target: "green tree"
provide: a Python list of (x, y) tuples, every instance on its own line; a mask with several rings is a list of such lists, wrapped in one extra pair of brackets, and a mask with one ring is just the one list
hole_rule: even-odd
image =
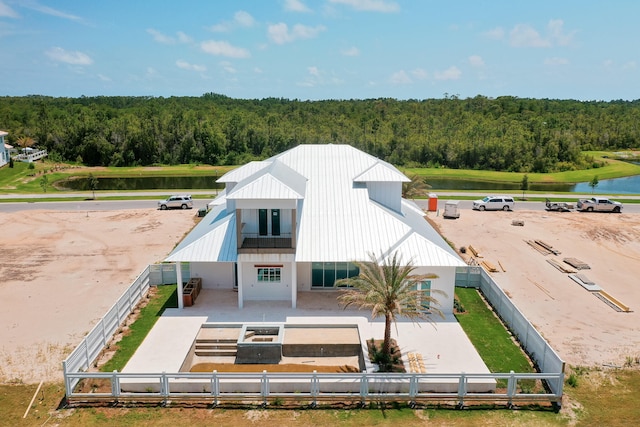
[[(396, 324), (399, 317), (404, 317), (416, 322), (420, 320), (431, 321), (431, 316), (435, 314), (443, 318), (442, 312), (433, 306), (439, 304), (432, 294), (445, 294), (438, 290), (423, 290), (419, 285), (426, 280), (436, 278), (435, 274), (419, 275), (412, 275), (415, 269), (411, 262), (404, 265), (397, 252), (380, 263), (374, 254), (369, 254), (370, 261), (364, 262), (353, 262), (360, 270), (359, 276), (337, 280), (335, 286), (349, 286), (337, 298), (344, 307), (355, 306), (362, 309), (370, 309), (372, 318), (384, 316), (385, 320), (385, 326), (382, 355), (391, 361), (391, 323)], [(429, 307), (428, 312), (424, 307)]]
[(402, 183), (402, 197), (406, 199), (414, 199), (418, 197), (424, 196), (425, 191), (431, 188), (431, 186), (425, 182), (424, 178), (416, 174), (414, 174), (409, 177), (410, 181)]
[(590, 186), (592, 190), (592, 195), (597, 185), (598, 187), (599, 181), (597, 176), (596, 174), (590, 182), (589, 181), (589, 186)]
[(99, 183), (98, 178), (96, 178), (91, 172), (88, 177), (88, 185), (90, 189), (92, 192), (92, 198), (95, 199), (95, 192), (98, 187)]
[(525, 195), (525, 190), (526, 192), (529, 188), (528, 176), (529, 175), (525, 174), (522, 179), (520, 187), (523, 193), (522, 197), (524, 201)]
[(47, 192), (47, 188), (49, 184), (48, 182), (48, 178), (46, 174), (44, 174), (41, 178), (39, 183), (43, 191), (44, 192), (46, 193)]

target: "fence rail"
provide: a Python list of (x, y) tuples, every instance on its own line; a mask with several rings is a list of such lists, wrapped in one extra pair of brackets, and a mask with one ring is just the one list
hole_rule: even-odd
[[(147, 374), (86, 372), (123, 322), (152, 285), (175, 283), (175, 264), (149, 265), (138, 277), (63, 363), (66, 394), (69, 401), (168, 400), (194, 399), (209, 400), (215, 404), (222, 400), (250, 400), (266, 404), (268, 400), (277, 398), (308, 399), (314, 406), (318, 400), (353, 399), (360, 401), (403, 400), (410, 404), (432, 400), (454, 402), (461, 406), (470, 401), (486, 401), (503, 402), (508, 405), (518, 402), (545, 401), (560, 405), (563, 393), (564, 363), (485, 271), (476, 267), (460, 269), (456, 275), (456, 285), (479, 288), (504, 322), (513, 332), (540, 369), (541, 373), (447, 374), (392, 374), (386, 373), (336, 374), (314, 373), (304, 374), (282, 373), (155, 373)], [(82, 393), (76, 390), (80, 380), (107, 379), (110, 385), (110, 392)], [(474, 381), (507, 379), (506, 392), (474, 392)], [(529, 386), (517, 388), (522, 380), (541, 380), (550, 392), (527, 393)], [(433, 391), (437, 381), (455, 385), (455, 391)], [(142, 390), (128, 391), (122, 387), (131, 388), (134, 381), (145, 384)], [(189, 277), (189, 265), (182, 266), (183, 280)], [(244, 391), (237, 391), (241, 382)], [(194, 381), (199, 388), (193, 391)]]
[[(506, 405), (512, 405), (518, 402), (552, 402), (560, 404), (563, 395), (550, 392), (532, 393), (527, 391), (528, 387), (519, 386), (522, 380), (543, 380), (549, 383), (563, 383), (563, 373), (550, 374), (530, 373), (486, 374), (377, 374), (373, 373), (341, 374), (317, 373), (220, 373), (215, 372), (209, 373), (147, 373), (143, 374), (127, 373), (68, 373), (65, 377), (67, 389), (81, 380), (100, 379), (109, 381), (109, 392), (71, 392), (66, 396), (70, 403), (101, 400), (118, 401), (130, 400), (137, 401), (148, 400), (177, 402), (196, 399), (216, 405), (223, 401), (251, 401), (267, 405), (270, 400), (287, 399), (302, 403), (306, 401), (314, 407), (319, 401), (333, 400), (356, 401), (363, 403), (388, 400), (404, 401), (410, 405), (426, 401), (451, 402), (461, 407), (466, 403), (476, 401), (502, 402)], [(507, 380), (506, 388), (498, 392), (472, 392), (474, 382), (484, 382), (492, 380)], [(135, 383), (146, 388), (142, 391), (125, 391)], [(448, 383), (449, 387), (439, 390), (443, 383)]]

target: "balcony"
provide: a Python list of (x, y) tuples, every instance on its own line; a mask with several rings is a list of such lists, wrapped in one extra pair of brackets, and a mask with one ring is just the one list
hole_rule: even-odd
[(295, 249), (291, 233), (283, 233), (278, 236), (262, 236), (256, 233), (242, 233), (241, 237), (242, 239), (239, 249), (239, 253), (259, 252), (272, 253), (294, 253)]

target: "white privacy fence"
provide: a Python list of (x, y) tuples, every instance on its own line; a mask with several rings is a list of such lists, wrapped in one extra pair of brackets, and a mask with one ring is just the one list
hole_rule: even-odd
[[(521, 344), (525, 351), (534, 362), (540, 371), (544, 373), (564, 373), (565, 363), (509, 298), (486, 271), (479, 267), (461, 267), (456, 274), (456, 286), (478, 288), (501, 319)], [(556, 384), (551, 382), (549, 385), (555, 393), (562, 394), (563, 382)]]
[[(519, 401), (548, 401), (560, 405), (563, 393), (564, 363), (483, 269), (475, 267), (459, 269), (456, 275), (456, 285), (479, 288), (542, 371), (538, 373), (504, 373), (484, 374), (462, 373), (442, 374), (340, 373), (336, 374), (314, 373), (151, 373), (87, 372), (111, 338), (152, 285), (176, 283), (175, 264), (160, 264), (149, 266), (143, 271), (69, 356), (62, 362), (67, 400), (79, 401), (155, 399), (159, 400), (202, 399), (216, 404), (220, 400), (249, 400), (267, 403), (268, 399), (291, 398), (295, 400), (308, 399), (314, 406), (317, 400), (336, 399), (354, 399), (362, 402), (381, 400), (402, 400), (411, 404), (417, 401), (451, 401), (461, 405), (468, 401), (484, 400), (509, 404)], [(80, 392), (78, 386), (81, 380), (108, 382), (108, 392)], [(506, 389), (495, 390), (494, 386), (487, 388), (486, 381), (506, 381)], [(532, 392), (531, 381), (542, 381), (547, 387), (544, 391)], [(183, 282), (189, 279), (189, 265), (182, 265)]]

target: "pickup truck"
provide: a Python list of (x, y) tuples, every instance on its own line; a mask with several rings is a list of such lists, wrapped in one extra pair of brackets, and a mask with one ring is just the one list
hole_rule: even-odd
[(607, 198), (601, 197), (593, 197), (589, 199), (580, 199), (577, 204), (577, 210), (590, 212), (594, 211), (605, 212), (613, 212), (617, 213), (621, 212), (622, 208), (622, 204), (620, 202), (612, 201)]

